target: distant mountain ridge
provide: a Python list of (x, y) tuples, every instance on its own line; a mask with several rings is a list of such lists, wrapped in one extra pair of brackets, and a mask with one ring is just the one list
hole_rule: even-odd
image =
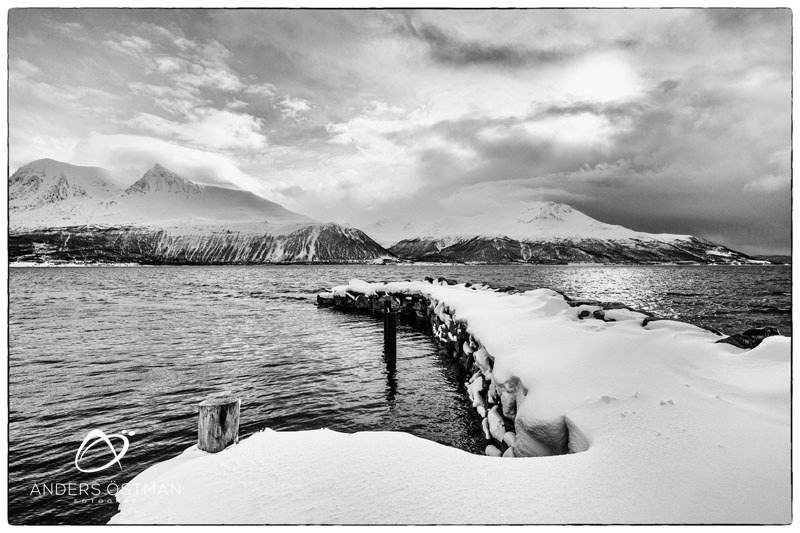
[(189, 264), (324, 262), (383, 262), (396, 260), (471, 263), (618, 263), (769, 264), (768, 260), (754, 258), (701, 238), (688, 235), (646, 233), (598, 221), (569, 206), (552, 202), (533, 202), (516, 211), (511, 208), (488, 214), (449, 216), (425, 223), (386, 219), (367, 227), (378, 243), (359, 229), (314, 220), (250, 192), (198, 184), (158, 164), (125, 190), (118, 185), (119, 180), (104, 168), (77, 166), (43, 158), (22, 167), (9, 178), (9, 257), (11, 261), (39, 262), (123, 262)]
[(31, 262), (133, 262), (153, 264), (192, 264), (324, 262), (371, 262), (391, 258), (389, 253), (360, 230), (331, 223), (322, 223), (249, 192), (195, 183), (158, 164), (125, 190), (113, 185), (106, 170), (93, 167), (80, 167), (50, 160), (41, 160), (22, 167), (9, 178), (9, 195), (14, 198), (15, 209), (10, 212), (9, 260)]
[(532, 202), (520, 210), (506, 209), (475, 215), (447, 216), (423, 223), (410, 221), (383, 219), (365, 227), (367, 231), (383, 244), (394, 244), (407, 239), (420, 239), (428, 241), (438, 241), (447, 245), (472, 237), (506, 237), (519, 241), (531, 241), (586, 238), (607, 239), (655, 239), (663, 241), (669, 241), (691, 237), (687, 235), (665, 234), (653, 234), (631, 230), (622, 226), (604, 223), (590, 217), (568, 205), (554, 202)]
[[(472, 263), (540, 263), (544, 264), (587, 263), (633, 264), (652, 263), (749, 264), (767, 263), (728, 248), (691, 235), (645, 233), (598, 221), (567, 205), (553, 202), (535, 202), (517, 213), (511, 210), (485, 215), (447, 217), (425, 224), (394, 222), (381, 221), (368, 227), (368, 231), (373, 227), (379, 234), (378, 241), (386, 245), (393, 232), (401, 227), (406, 236), (387, 248), (400, 258), (409, 260)], [(416, 235), (407, 235), (414, 230)]]

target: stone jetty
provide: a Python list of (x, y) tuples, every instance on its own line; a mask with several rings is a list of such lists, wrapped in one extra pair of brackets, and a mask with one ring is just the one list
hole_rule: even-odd
[[(588, 440), (566, 415), (533, 423), (517, 417), (517, 406), (529, 393), (516, 375), (501, 382), (493, 377), (494, 358), (478, 338), (471, 333), (466, 322), (458, 319), (446, 302), (437, 300), (421, 291), (405, 288), (396, 291), (375, 289), (368, 283), (352, 280), (348, 286), (317, 294), (317, 306), (378, 317), (383, 316), (387, 309), (397, 313), (402, 321), (430, 334), (442, 353), (456, 360), (469, 377), (464, 386), (472, 404), (481, 418), (486, 444), (484, 452), (487, 456), (508, 457), (524, 457), (560, 455), (588, 450)], [(560, 291), (556, 290), (570, 306), (577, 308), (577, 317), (582, 320), (616, 321), (615, 312), (637, 315), (643, 327), (654, 321), (663, 320), (649, 312), (633, 308), (620, 302), (572, 298)], [(766, 336), (779, 334), (774, 327), (767, 331), (758, 330), (759, 336), (750, 335), (746, 346), (736, 342), (743, 334), (739, 334), (719, 340), (742, 347), (753, 348)], [(487, 290), (512, 294), (518, 292), (514, 287), (493, 288), (483, 283), (465, 283), (463, 287), (475, 290)], [(457, 280), (441, 277), (434, 279), (426, 276), (425, 282), (434, 285), (458, 285)], [(722, 336), (719, 331), (703, 327), (717, 335)]]

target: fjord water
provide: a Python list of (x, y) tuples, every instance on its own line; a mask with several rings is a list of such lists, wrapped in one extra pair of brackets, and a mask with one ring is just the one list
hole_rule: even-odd
[[(353, 278), (375, 281), (446, 277), (520, 289), (551, 287), (575, 297), (620, 301), (654, 313), (734, 333), (757, 325), (776, 325), (786, 336), (791, 334), (791, 268), (780, 266), (531, 266), (362, 265), (356, 266), (246, 266), (94, 268), (11, 268), (9, 276), (9, 384), (10, 406), (9, 449), (9, 519), (11, 523), (105, 523), (118, 507), (109, 496), (40, 495), (33, 487), (74, 484), (121, 485), (149, 466), (177, 455), (196, 441), (196, 404), (210, 392), (231, 389), (243, 398), (241, 436), (263, 429), (300, 430), (327, 428), (339, 431), (400, 430), (479, 454), (482, 449), (482, 431), (462, 389), (466, 376), (449, 360), (439, 354), (427, 336), (404, 326), (398, 330), (397, 373), (388, 375), (383, 360), (380, 321), (315, 307), (315, 294)], [(127, 435), (131, 446), (118, 467), (87, 475), (74, 468), (75, 455), (85, 435), (94, 428)]]

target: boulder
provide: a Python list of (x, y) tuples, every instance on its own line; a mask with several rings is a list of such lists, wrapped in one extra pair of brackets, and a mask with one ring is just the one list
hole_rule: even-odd
[(732, 335), (723, 339), (716, 341), (716, 343), (726, 343), (744, 349), (751, 349), (756, 347), (766, 338), (771, 336), (780, 335), (779, 331), (776, 327), (766, 326), (768, 327), (753, 328), (737, 334)]
[(496, 457), (500, 457), (503, 455), (499, 448), (493, 445), (489, 444), (485, 449), (485, 455), (487, 456)]
[(502, 413), (505, 417), (513, 420), (516, 416), (518, 399), (520, 394), (524, 398), (526, 392), (522, 386), (518, 377), (513, 377), (496, 387), (499, 394), (499, 398), (502, 409)]
[(489, 431), (491, 435), (498, 443), (503, 442), (503, 438), (506, 432), (505, 422), (498, 406), (494, 406), (488, 413), (487, 418)]
[(473, 355), (476, 363), (484, 373), (492, 370), (493, 364), (493, 360), (484, 347), (480, 347)]
[(318, 306), (323, 307), (329, 307), (334, 305), (334, 298), (333, 294), (329, 293), (322, 293), (317, 295), (317, 302)]
[(482, 376), (471, 382), (467, 384), (467, 388), (469, 396), (473, 406), (474, 407), (485, 404), (482, 394), (484, 383), (483, 377)]
[(357, 296), (354, 303), (356, 309), (361, 310), (370, 310), (372, 306), (370, 299), (366, 296), (362, 294)]
[(354, 299), (348, 295), (340, 295), (336, 294), (338, 295), (334, 295), (334, 306), (341, 308), (352, 308), (354, 305)]
[(386, 294), (374, 299), (372, 304), (374, 310), (383, 310), (385, 307), (385, 303), (389, 301), (390, 309), (393, 311), (399, 311), (401, 308), (401, 304), (399, 300), (387, 294)]
[(489, 431), (488, 421), (487, 417), (482, 420), (482, 427), (486, 440), (491, 440), (491, 435)]
[(489, 386), (487, 394), (488, 403), (491, 405), (497, 404), (499, 401), (499, 394), (496, 386), (493, 379), (488, 376), (486, 378), (489, 382)]
[(503, 458), (512, 457), (512, 458), (515, 457), (513, 448), (512, 447), (508, 447), (505, 452), (503, 452), (502, 456)]
[(552, 419), (543, 419), (527, 420), (519, 415), (515, 420), (515, 431), (516, 435), (514, 449), (515, 457), (527, 457), (559, 455), (569, 452), (567, 425), (563, 416)]
[(564, 419), (568, 435), (568, 453), (578, 453), (586, 451), (589, 449), (589, 441), (588, 439), (566, 415)]

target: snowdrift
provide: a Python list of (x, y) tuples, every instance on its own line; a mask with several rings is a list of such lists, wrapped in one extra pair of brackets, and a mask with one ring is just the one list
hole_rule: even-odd
[(592, 306), (570, 306), (561, 295), (546, 288), (513, 295), (481, 287), (413, 282), (371, 284), (354, 280), (349, 285), (334, 288), (331, 294), (386, 292), (423, 295), (456, 318), (493, 358), (492, 375), (497, 384), (515, 379), (523, 393), (516, 398), (516, 419), (525, 427), (536, 427), (549, 420), (567, 418), (585, 440), (579, 453), (533, 457), (498, 458), (474, 455), (401, 433), (274, 432), (266, 429), (213, 456), (191, 448), (180, 456), (143, 471), (132, 483), (180, 485), (180, 494), (148, 494), (120, 502), (120, 511), (110, 523), (505, 524), (528, 523), (787, 523), (791, 522), (790, 338), (771, 336), (751, 351), (717, 343), (718, 335), (688, 324), (666, 320), (645, 322), (642, 314), (627, 309), (607, 310), (603, 321), (581, 319)]

